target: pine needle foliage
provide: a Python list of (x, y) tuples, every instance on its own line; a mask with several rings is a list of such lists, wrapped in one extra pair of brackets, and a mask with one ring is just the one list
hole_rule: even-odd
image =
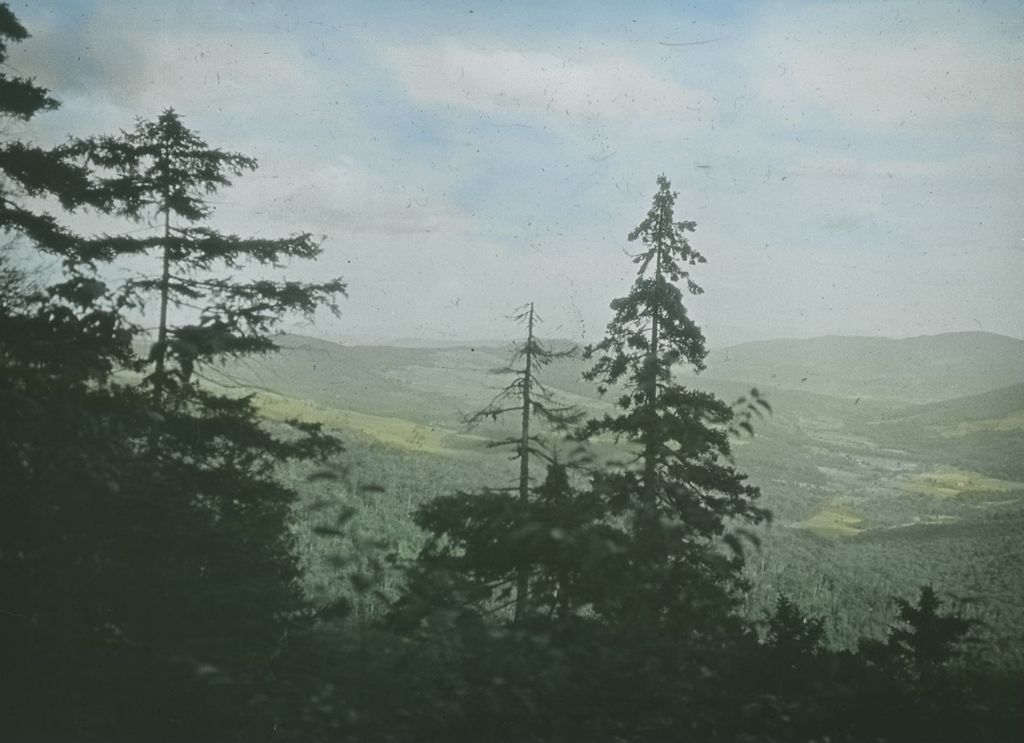
[[(627, 539), (609, 568), (610, 584), (603, 609), (624, 618), (635, 615), (659, 622), (675, 617), (712, 627), (731, 605), (730, 591), (742, 584), (738, 572), (742, 564), (741, 532), (731, 528), (744, 523), (755, 524), (767, 518), (767, 512), (755, 504), (760, 493), (731, 463), (730, 429), (736, 422), (733, 408), (709, 393), (679, 384), (673, 372), (680, 364), (701, 372), (707, 352), (703, 333), (686, 311), (683, 296), (703, 293), (689, 271), (706, 260), (688, 241), (696, 223), (677, 220), (674, 211), (677, 195), (663, 175), (646, 218), (628, 236), (642, 247), (632, 258), (639, 270), (629, 294), (610, 303), (614, 313), (603, 340), (584, 349), (584, 357), (594, 362), (584, 377), (597, 383), (603, 394), (615, 392), (617, 411), (588, 421), (580, 433), (585, 438), (605, 435), (630, 444), (636, 453), (633, 465), (605, 473), (594, 485), (605, 501), (609, 517), (618, 518)], [(767, 409), (767, 404), (754, 392), (752, 407)], [(719, 548), (722, 541), (734, 548), (731, 554)]]
[[(209, 197), (232, 183), (231, 179), (257, 167), (255, 159), (240, 154), (210, 147), (173, 109), (167, 109), (154, 121), (139, 120), (133, 130), (116, 136), (99, 137), (81, 144), (79, 151), (106, 176), (103, 181), (116, 212), (135, 222), (156, 221), (158, 233), (149, 237), (105, 236), (100, 241), (114, 256), (149, 255), (159, 258), (160, 274), (129, 281), (125, 292), (140, 302), (153, 293), (160, 302), (156, 338), (150, 354), (152, 369), (148, 378), (157, 393), (190, 383), (196, 365), (231, 356), (265, 353), (276, 349), (270, 335), (286, 316), (297, 313), (311, 317), (321, 306), (338, 315), (337, 298), (345, 295), (346, 286), (340, 278), (318, 283), (237, 278), (230, 273), (250, 268), (281, 269), (289, 259), (314, 260), (321, 254), (320, 245), (309, 232), (271, 239), (224, 234), (205, 225), (213, 212)], [(173, 328), (168, 320), (169, 306), (193, 310), (194, 321)]]
[[(0, 142), (0, 230), (11, 241), (0, 255), (0, 591), (0, 662), (8, 683), (0, 701), (0, 739), (218, 739), (236, 736), (256, 719), (240, 711), (270, 683), (268, 661), (279, 652), (291, 623), (304, 614), (291, 519), (296, 493), (274, 475), (281, 460), (322, 458), (338, 451), (341, 444), (316, 426), (295, 421), (271, 427), (259, 417), (249, 397), (227, 396), (197, 381), (198, 367), (226, 356), (273, 350), (272, 334), (289, 312), (311, 315), (322, 305), (334, 310), (345, 285), (337, 279), (318, 284), (270, 280), (233, 281), (230, 272), (318, 256), (320, 247), (307, 233), (278, 240), (222, 235), (201, 223), (213, 214), (207, 197), (256, 164), (250, 158), (209, 148), (169, 110), (155, 123), (140, 122), (135, 132), (43, 149), (16, 139)], [(155, 236), (81, 236), (37, 204), (92, 208), (138, 220), (156, 218), (163, 224)], [(45, 89), (0, 70), (0, 117), (22, 123), (57, 105)], [(138, 253), (156, 255), (164, 271), (115, 291), (104, 278), (103, 266)], [(127, 318), (148, 293), (160, 299), (159, 338), (149, 359), (136, 357), (140, 329)], [(27, 33), (5, 3), (0, 6), (0, 61)], [(14, 260), (27, 253), (59, 257), (52, 275), (27, 276)], [(166, 310), (170, 304), (188, 305), (195, 321), (173, 325)], [(133, 370), (146, 371), (146, 382), (135, 384)]]

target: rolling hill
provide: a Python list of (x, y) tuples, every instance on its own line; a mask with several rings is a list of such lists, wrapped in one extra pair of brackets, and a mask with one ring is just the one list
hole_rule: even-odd
[[(807, 610), (830, 618), (833, 642), (846, 646), (886, 624), (892, 595), (912, 595), (920, 584), (931, 581), (940, 591), (980, 599), (974, 610), (995, 629), (1004, 654), (1024, 647), (1024, 585), (1018, 571), (1007, 569), (1024, 550), (1024, 366), (1024, 341), (981, 333), (962, 333), (909, 339), (837, 338), (749, 343), (714, 352), (705, 372), (687, 381), (731, 401), (757, 385), (772, 404), (774, 414), (756, 423), (757, 436), (736, 442), (736, 462), (761, 489), (775, 522), (759, 530), (763, 547), (748, 563), (755, 588), (748, 598), (748, 610), (756, 616), (783, 591), (798, 599)], [(344, 502), (360, 511), (353, 527), (408, 557), (417, 551), (419, 535), (410, 518), (417, 505), (443, 492), (512, 484), (515, 474), (507, 456), (486, 447), (487, 441), (510, 432), (499, 423), (466, 429), (460, 415), (486, 405), (508, 380), (489, 372), (508, 363), (509, 347), (406, 348), (341, 345), (299, 336), (284, 336), (280, 353), (204, 371), (208, 383), (255, 395), (268, 417), (318, 421), (339, 432), (348, 443), (341, 485), (306, 484), (299, 473), (290, 473), (308, 502)], [(562, 398), (595, 412), (609, 406), (581, 376), (585, 362), (570, 359), (545, 368), (544, 379)], [(332, 584), (330, 564), (304, 525), (311, 591), (329, 594)], [(311, 509), (302, 518), (318, 518)]]
[[(684, 369), (679, 371), (697, 386), (740, 392), (752, 385), (771, 390), (814, 393), (821, 396), (877, 401), (888, 406), (948, 401), (1024, 383), (1024, 341), (981, 331), (897, 339), (834, 336), (805, 340), (758, 341), (724, 348), (710, 353), (706, 371), (696, 376)], [(214, 370), (215, 380), (271, 390), (280, 394), (365, 413), (408, 418), (422, 424), (457, 424), (459, 410), (471, 410), (487, 402), (500, 387), (500, 379), (487, 373), (508, 363), (509, 346), (418, 348), (375, 346), (346, 346), (312, 338), (288, 335), (279, 338), (280, 353)], [(586, 362), (578, 360), (555, 363), (544, 372), (547, 383), (579, 402), (601, 403), (594, 387), (580, 379)]]
[(745, 381), (788, 389), (799, 389), (837, 396), (870, 398), (909, 403), (920, 403), (947, 400), (980, 393), (1024, 382), (1024, 340), (984, 332), (963, 332), (901, 339), (832, 336), (802, 340), (776, 340), (745, 343), (712, 352), (708, 357), (706, 376)]

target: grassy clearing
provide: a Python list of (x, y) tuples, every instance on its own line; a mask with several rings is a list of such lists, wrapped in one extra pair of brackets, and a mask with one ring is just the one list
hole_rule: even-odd
[(1023, 488), (1022, 484), (994, 478), (975, 472), (951, 468), (942, 468), (935, 471), (918, 474), (903, 483), (903, 488), (912, 493), (941, 498), (949, 498), (996, 493), (1004, 493)]
[(304, 422), (319, 423), (328, 428), (339, 431), (355, 431), (387, 445), (413, 451), (435, 454), (443, 454), (449, 451), (444, 444), (444, 439), (451, 431), (418, 425), (403, 419), (371, 415), (347, 410), (328, 408), (307, 401), (266, 392), (256, 392), (255, 403), (261, 414), (273, 420), (295, 419)]
[(939, 430), (939, 435), (944, 438), (959, 438), (985, 432), (1001, 432), (1024, 431), (1024, 411), (1017, 411), (1000, 418), (961, 422), (954, 425), (943, 426)]
[(797, 524), (798, 528), (806, 529), (822, 536), (836, 538), (854, 536), (865, 531), (858, 526), (863, 523), (863, 519), (851, 511), (839, 505), (832, 504), (819, 511), (808, 519)]

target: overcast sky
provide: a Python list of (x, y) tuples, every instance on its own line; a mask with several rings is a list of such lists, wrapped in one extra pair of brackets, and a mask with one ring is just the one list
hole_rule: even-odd
[(645, 216), (661, 172), (679, 193), (676, 217), (699, 223), (691, 243), (709, 259), (694, 275), (707, 292), (689, 303), (713, 347), (749, 339), (843, 334), (905, 336), (974, 329), (1024, 337), (1024, 8), (1020, 2), (681, 3), (611, 2), (318, 2), (15, 0), (9, 4), (34, 37), (12, 50), (9, 66), (50, 88), (63, 107), (34, 121), (28, 133), (41, 141), (117, 131), (172, 106), (212, 145), (257, 157), (261, 168), (217, 195), (213, 227), (266, 236), (302, 230), (326, 235), (324, 257), (314, 266), (296, 266), (291, 275), (306, 279), (342, 274), (351, 286), (343, 317), (294, 328), (334, 340), (361, 342), (412, 338), (446, 340), (512, 337), (518, 330), (506, 317), (519, 304), (536, 301), (548, 337), (598, 339), (610, 317), (609, 300), (624, 293), (633, 277), (626, 234)]

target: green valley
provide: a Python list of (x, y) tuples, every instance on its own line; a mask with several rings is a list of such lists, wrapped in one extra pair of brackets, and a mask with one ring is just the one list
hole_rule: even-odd
[[(987, 622), (1003, 660), (1019, 660), (1024, 643), (1024, 582), (1013, 565), (1024, 549), (1024, 431), (1018, 422), (1024, 418), (1024, 342), (979, 333), (901, 340), (832, 338), (747, 344), (714, 352), (704, 375), (686, 377), (687, 383), (733, 401), (755, 384), (771, 403), (773, 414), (755, 422), (756, 436), (737, 440), (736, 462), (763, 491), (762, 503), (773, 512), (773, 523), (758, 528), (761, 547), (747, 557), (755, 591), (747, 597), (749, 614), (761, 617), (781, 591), (796, 598), (808, 612), (829, 617), (833, 644), (849, 648), (861, 637), (881, 634), (892, 616), (892, 596), (905, 595), (924, 581), (965, 602), (970, 614)], [(444, 493), (515, 481), (513, 464), (486, 444), (510, 432), (493, 422), (470, 429), (461, 423), (461, 414), (486, 404), (503, 383), (491, 370), (501, 365), (507, 348), (475, 346), (436, 348), (350, 347), (298, 336), (283, 336), (280, 353), (210, 370), (209, 382), (255, 393), (258, 405), (269, 417), (317, 421), (342, 434), (348, 450), (340, 459), (356, 481), (299, 483), (309, 502), (329, 492), (354, 509), (359, 532), (379, 540), (378, 551), (412, 557), (422, 538), (410, 518), (416, 506)], [(549, 384), (565, 399), (596, 414), (611, 405), (581, 378), (583, 361), (559, 361), (548, 370)], [(328, 600), (326, 560), (337, 559), (330, 544), (306, 529), (315, 594)], [(361, 603), (364, 611), (377, 612), (373, 601)], [(322, 518), (322, 511), (309, 511), (308, 519)], [(888, 388), (873, 380), (896, 379)]]

